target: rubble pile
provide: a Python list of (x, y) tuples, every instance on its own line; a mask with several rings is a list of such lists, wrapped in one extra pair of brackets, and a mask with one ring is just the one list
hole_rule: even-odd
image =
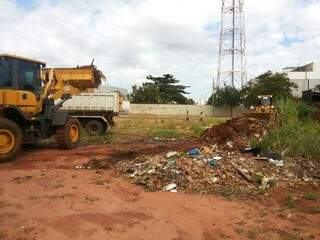
[(135, 159), (127, 161), (121, 161), (116, 163), (117, 170), (128, 177), (135, 183), (142, 186), (149, 191), (157, 191), (161, 190), (173, 192), (180, 191), (203, 193), (220, 193), (228, 195), (237, 195), (248, 196), (259, 193), (274, 185), (283, 186), (291, 186), (313, 180), (313, 174), (303, 173), (304, 177), (298, 176), (299, 166), (295, 167), (291, 164), (286, 164), (282, 166), (277, 165), (269, 159), (260, 157), (255, 157), (250, 154), (242, 154), (238, 153), (234, 154), (219, 150), (215, 144), (198, 149), (193, 149), (187, 153), (179, 153), (173, 154), (169, 152), (167, 155), (140, 156)]
[(223, 148), (227, 147), (230, 149), (238, 150), (242, 148), (249, 147), (251, 139), (260, 139), (266, 132), (266, 128), (263, 123), (256, 119), (252, 118), (247, 118), (237, 117), (239, 118), (234, 118), (220, 125), (213, 126), (213, 127), (206, 130), (203, 134), (201, 138), (205, 143), (216, 144)]
[(201, 138), (201, 145), (197, 142), (190, 145), (200, 147), (191, 149), (187, 152), (181, 152), (182, 148), (177, 145), (176, 148), (170, 146), (165, 149), (176, 149), (173, 151), (163, 153), (164, 148), (157, 152), (151, 151), (144, 151), (144, 155), (134, 154), (131, 159), (126, 158), (116, 159), (108, 164), (101, 164), (99, 160), (90, 161), (88, 164), (77, 166), (76, 169), (88, 168), (92, 169), (103, 168), (111, 168), (115, 167), (116, 171), (130, 179), (136, 184), (143, 186), (147, 191), (167, 191), (174, 192), (181, 191), (201, 193), (215, 193), (222, 194), (226, 196), (254, 196), (273, 186), (293, 187), (296, 185), (307, 183), (320, 183), (320, 161), (316, 160), (308, 160), (301, 158), (290, 159), (290, 158), (283, 159), (281, 155), (273, 152), (264, 153), (263, 156), (258, 156), (259, 152), (249, 146), (252, 138), (259, 140), (266, 132), (266, 127), (258, 120), (250, 118), (234, 118), (221, 125), (215, 126), (205, 131)]

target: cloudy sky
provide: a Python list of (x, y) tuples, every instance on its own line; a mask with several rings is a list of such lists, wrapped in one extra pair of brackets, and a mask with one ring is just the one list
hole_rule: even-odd
[[(161, 75), (167, 73), (173, 74), (185, 84), (190, 86), (191, 97), (198, 101), (201, 97), (206, 99), (211, 93), (212, 77), (217, 73), (219, 31), (221, 0), (0, 0), (0, 52), (11, 53), (33, 57), (46, 61), (49, 66), (72, 66), (90, 63), (91, 59), (95, 57), (95, 64), (107, 74), (109, 84), (130, 89), (133, 84), (138, 84), (144, 81), (146, 74)], [(268, 70), (279, 70), (283, 67), (299, 65), (313, 61), (320, 61), (320, 0), (245, 0), (248, 74), (251, 77)]]

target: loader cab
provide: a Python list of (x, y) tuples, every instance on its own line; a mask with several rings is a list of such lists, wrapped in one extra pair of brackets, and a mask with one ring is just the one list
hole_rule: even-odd
[(258, 105), (263, 106), (272, 106), (272, 102), (273, 96), (271, 95), (261, 95), (259, 96), (258, 97), (259, 101)]
[(41, 68), (45, 67), (46, 63), (33, 59), (26, 58), (22, 57), (19, 57), (15, 55), (4, 54), (0, 54), (0, 89), (8, 89), (29, 91), (34, 93), (39, 100), (41, 92)]

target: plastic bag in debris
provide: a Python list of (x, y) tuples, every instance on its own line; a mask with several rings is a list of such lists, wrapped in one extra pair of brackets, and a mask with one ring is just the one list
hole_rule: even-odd
[(187, 152), (188, 156), (195, 157), (200, 155), (200, 152), (198, 148), (193, 148), (195, 149), (191, 149), (188, 153)]
[(168, 191), (172, 191), (172, 190), (176, 189), (177, 185), (178, 184), (172, 183), (164, 187), (164, 190)]
[(260, 189), (264, 190), (270, 187), (271, 187), (273, 180), (274, 182), (273, 178), (263, 177), (261, 181), (261, 184)]
[(176, 151), (170, 151), (172, 152), (168, 152), (166, 156), (168, 158), (174, 157), (174, 156), (178, 155), (178, 152)]
[(241, 148), (240, 151), (242, 153), (251, 153), (255, 156), (256, 156), (260, 153), (260, 149), (256, 147), (248, 147), (244, 148)]
[(270, 163), (277, 166), (278, 167), (283, 167), (284, 165), (284, 164), (283, 160), (275, 160), (271, 158), (269, 160)]
[(210, 160), (209, 162), (209, 166), (213, 168), (217, 167), (218, 165), (218, 161), (213, 159), (214, 160)]
[(167, 161), (167, 167), (172, 167), (176, 165), (176, 160), (172, 159), (171, 159)]

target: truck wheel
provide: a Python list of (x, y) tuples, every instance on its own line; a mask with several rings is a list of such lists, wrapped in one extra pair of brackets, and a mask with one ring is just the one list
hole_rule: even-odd
[(89, 135), (93, 136), (94, 135), (98, 135), (103, 133), (104, 128), (101, 122), (94, 120), (90, 121), (86, 124), (86, 131), (87, 131)]
[(12, 158), (18, 153), (21, 148), (23, 136), (22, 135), (21, 130), (17, 124), (10, 120), (5, 118), (0, 118), (0, 162), (8, 160)]
[(81, 134), (80, 132), (81, 126), (79, 122), (76, 118), (72, 117), (69, 117), (65, 125), (56, 129), (56, 136), (58, 144), (61, 148), (70, 149), (77, 147), (79, 145), (81, 138)]

